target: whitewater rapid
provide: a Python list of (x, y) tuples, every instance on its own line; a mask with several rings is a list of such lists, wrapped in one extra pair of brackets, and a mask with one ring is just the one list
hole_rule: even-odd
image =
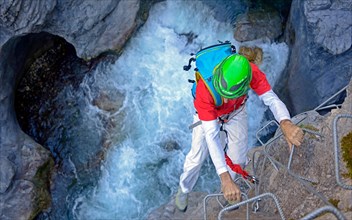
[[(184, 159), (190, 148), (191, 140), (191, 131), (187, 128), (192, 122), (192, 116), (194, 112), (192, 98), (190, 91), (192, 85), (186, 81), (193, 77), (193, 73), (182, 71), (183, 66), (188, 62), (190, 52), (194, 53), (201, 48), (229, 39), (238, 49), (240, 44), (233, 39), (233, 27), (229, 23), (217, 21), (211, 9), (197, 1), (167, 1), (153, 5), (147, 22), (130, 41), (115, 64), (100, 64), (94, 75), (94, 85), (102, 90), (118, 91), (126, 96), (122, 107), (116, 114), (124, 112), (125, 116), (121, 134), (114, 135), (121, 137), (113, 143), (101, 168), (101, 176), (97, 185), (92, 189), (84, 191), (75, 199), (72, 211), (76, 219), (144, 219), (152, 209), (157, 207), (168, 201), (178, 188), (178, 178), (181, 173)], [(255, 45), (262, 48), (264, 53), (264, 60), (260, 67), (266, 74), (271, 85), (275, 85), (278, 77), (284, 68), (287, 60), (288, 50), (287, 45), (260, 41), (246, 43), (246, 45)], [(253, 146), (255, 142), (255, 131), (259, 129), (265, 107), (252, 92), (247, 107), (249, 118), (250, 136), (249, 145)], [(211, 162), (207, 160), (202, 169), (200, 178), (194, 190), (212, 192), (218, 189), (219, 181)]]

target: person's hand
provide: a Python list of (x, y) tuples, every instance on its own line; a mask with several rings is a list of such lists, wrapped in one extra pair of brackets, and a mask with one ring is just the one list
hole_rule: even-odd
[(221, 182), (221, 188), (225, 198), (229, 203), (233, 203), (237, 201), (240, 201), (241, 197), (241, 193), (239, 188), (233, 181), (229, 173), (227, 172), (220, 174)]
[(289, 146), (290, 152), (292, 149), (292, 145), (299, 146), (300, 146), (303, 140), (303, 136), (304, 136), (303, 130), (294, 124), (289, 120), (284, 120), (280, 122), (280, 127), (284, 135)]

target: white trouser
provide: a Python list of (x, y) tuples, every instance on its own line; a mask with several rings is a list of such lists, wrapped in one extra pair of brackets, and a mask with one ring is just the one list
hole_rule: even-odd
[[(227, 154), (231, 159), (234, 164), (240, 164), (243, 168), (247, 161), (248, 143), (248, 129), (247, 114), (244, 105), (243, 107), (233, 112), (235, 116), (231, 118), (228, 122), (224, 123), (223, 129), (227, 131), (227, 144), (228, 142)], [(197, 126), (193, 128), (192, 139), (192, 145), (190, 151), (187, 155), (184, 164), (184, 168), (183, 172), (180, 177), (180, 186), (183, 193), (187, 193), (191, 191), (196, 183), (197, 179), (198, 179), (200, 170), (204, 160), (208, 157), (209, 153), (205, 138), (204, 132), (201, 126)], [(221, 138), (223, 146), (225, 147), (226, 136), (225, 132), (221, 132)], [(194, 123), (200, 120), (199, 119), (196, 113), (194, 116)], [(233, 178), (235, 177), (235, 173), (229, 168), (228, 169), (230, 173)]]

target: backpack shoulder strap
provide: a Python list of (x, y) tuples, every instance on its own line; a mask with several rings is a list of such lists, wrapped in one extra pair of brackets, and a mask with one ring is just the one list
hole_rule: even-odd
[(196, 97), (195, 92), (196, 94), (196, 88), (198, 80), (202, 80), (205, 84), (213, 99), (216, 106), (221, 106), (223, 103), (222, 97), (220, 95), (215, 89), (212, 82), (212, 76), (208, 78), (204, 78), (200, 73), (201, 72), (197, 72), (199, 71), (195, 72), (195, 82), (192, 87), (192, 94), (194, 98)]

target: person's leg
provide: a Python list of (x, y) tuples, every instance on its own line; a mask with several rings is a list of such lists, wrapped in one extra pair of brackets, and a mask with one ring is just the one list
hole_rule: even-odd
[[(227, 150), (227, 154), (230, 158), (234, 164), (239, 164), (243, 169), (246, 164), (248, 159), (247, 157), (248, 149), (248, 126), (247, 115), (245, 107), (241, 110), (237, 110), (240, 112), (235, 112), (236, 115), (232, 118), (226, 123), (224, 124), (224, 128), (227, 132), (227, 142), (228, 146)], [(231, 176), (236, 179), (236, 174), (230, 171)]]
[[(175, 203), (177, 207), (180, 211), (186, 211), (188, 203), (188, 193), (192, 190), (198, 179), (200, 170), (203, 163), (209, 154), (204, 135), (204, 132), (201, 125), (193, 128), (192, 139), (192, 145), (190, 151), (187, 155), (185, 159), (183, 172), (180, 177), (179, 188), (175, 199)], [(198, 115), (194, 115), (194, 123), (199, 121)]]
[[(187, 155), (185, 159), (183, 172), (180, 177), (180, 186), (183, 193), (187, 193), (191, 191), (196, 183), (199, 176), (199, 172), (202, 165), (204, 161), (208, 156), (209, 154), (204, 135), (204, 132), (201, 125), (193, 128), (192, 139), (192, 145), (190, 151)], [(194, 115), (194, 123), (199, 121), (198, 115)]]

